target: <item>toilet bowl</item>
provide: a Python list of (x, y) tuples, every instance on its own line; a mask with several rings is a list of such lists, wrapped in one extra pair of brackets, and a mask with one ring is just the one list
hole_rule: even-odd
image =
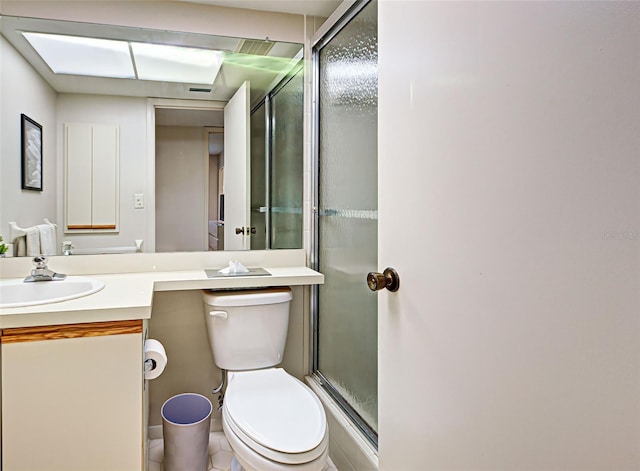
[(223, 409), (223, 429), (239, 461), (246, 470), (287, 470), (292, 469), (308, 471), (322, 470), (327, 462), (328, 436), (324, 411), (318, 399), (307, 386), (280, 368), (272, 368), (264, 370), (230, 373)]
[(228, 372), (222, 412), (223, 430), (237, 460), (246, 471), (321, 471), (326, 465), (328, 454), (328, 432), (325, 413), (320, 401), (310, 388), (281, 368), (274, 367), (282, 361), (288, 325), (289, 307), (292, 297), (290, 288), (272, 288), (263, 290), (211, 292), (204, 291), (203, 296), (209, 339), (215, 363)]

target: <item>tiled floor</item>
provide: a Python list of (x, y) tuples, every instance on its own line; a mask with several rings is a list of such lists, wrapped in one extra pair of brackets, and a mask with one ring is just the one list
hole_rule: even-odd
[[(229, 471), (231, 467), (231, 462), (233, 458), (233, 454), (231, 448), (222, 431), (220, 420), (217, 416), (212, 419), (211, 430), (209, 437), (209, 464), (208, 471)], [(163, 471), (162, 461), (163, 463), (164, 446), (162, 437), (149, 440), (149, 471)], [(329, 458), (329, 462), (323, 471), (338, 471)]]
[[(209, 462), (208, 471), (230, 471), (233, 454), (223, 432), (216, 431), (209, 434)], [(162, 465), (164, 448), (162, 439), (150, 440), (149, 453), (149, 471), (163, 471)]]

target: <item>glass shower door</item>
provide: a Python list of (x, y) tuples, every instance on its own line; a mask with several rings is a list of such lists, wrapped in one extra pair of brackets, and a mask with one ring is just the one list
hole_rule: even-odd
[(315, 334), (314, 367), (316, 375), (327, 390), (375, 445), (377, 441), (378, 414), (377, 381), (377, 296), (368, 289), (365, 281), (367, 273), (377, 269), (377, 3), (373, 1), (360, 3), (350, 19), (343, 22), (315, 46), (314, 53), (317, 81), (317, 157), (318, 165), (316, 215), (315, 267), (325, 275), (325, 284), (318, 287), (315, 299)]
[(250, 119), (251, 131), (250, 174), (250, 203), (251, 249), (282, 249), (302, 247), (302, 222), (303, 160), (301, 156), (303, 149), (303, 72), (301, 66), (294, 69), (289, 76), (282, 80), (252, 111)]
[(250, 224), (251, 228), (250, 245), (251, 250), (267, 249), (267, 218), (268, 212), (267, 203), (267, 171), (268, 165), (266, 115), (266, 101), (263, 102), (252, 111), (250, 119), (251, 132), (250, 147)]
[(303, 150), (303, 72), (301, 68), (294, 76), (276, 89), (270, 100), (272, 120), (271, 132), (272, 138), (272, 154), (270, 172), (270, 248), (281, 249), (302, 247), (303, 161), (300, 157)]

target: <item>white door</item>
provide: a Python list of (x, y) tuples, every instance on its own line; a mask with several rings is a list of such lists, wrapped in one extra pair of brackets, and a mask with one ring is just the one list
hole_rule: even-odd
[(224, 245), (226, 250), (249, 250), (250, 234), (246, 234), (249, 223), (249, 188), (250, 126), (250, 83), (246, 80), (224, 108), (224, 182), (225, 208)]
[(379, 271), (391, 265), (401, 275), (399, 292), (379, 292), (379, 454), (381, 470), (587, 470), (640, 469), (640, 167), (640, 86), (640, 2), (428, 2), (380, 0), (379, 13)]

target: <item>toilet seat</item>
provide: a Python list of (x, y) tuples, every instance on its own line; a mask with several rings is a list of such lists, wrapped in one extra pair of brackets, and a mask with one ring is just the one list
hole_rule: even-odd
[(307, 386), (280, 368), (229, 373), (229, 382), (225, 395), (223, 418), (226, 426), (248, 447), (260, 455), (270, 460), (287, 464), (299, 464), (311, 462), (325, 453), (328, 441), (325, 413), (320, 401)]
[(291, 464), (283, 463), (268, 459), (245, 444), (234, 432), (229, 425), (223, 412), (222, 421), (224, 433), (233, 451), (235, 459), (238, 461), (244, 471), (324, 471), (328, 460), (328, 434), (325, 441), (320, 445), (320, 449), (324, 450), (319, 457), (312, 461), (298, 464)]

